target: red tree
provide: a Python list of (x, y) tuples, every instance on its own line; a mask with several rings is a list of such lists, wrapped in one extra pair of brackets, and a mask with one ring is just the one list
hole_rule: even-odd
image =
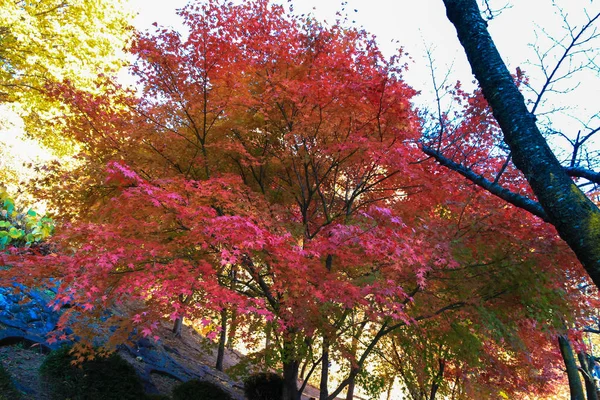
[[(544, 273), (557, 274), (553, 261), (558, 253), (544, 227), (471, 187), (464, 187), (449, 201), (439, 187), (455, 185), (434, 166), (420, 162), (419, 121), (409, 102), (415, 92), (402, 81), (399, 57), (384, 60), (373, 39), (364, 32), (335, 25), (328, 27), (284, 13), (284, 8), (259, 0), (238, 5), (216, 2), (186, 7), (181, 13), (190, 31), (188, 38), (164, 29), (138, 37), (132, 49), (138, 60), (133, 69), (143, 91), (139, 99), (106, 81), (104, 96), (83, 95), (64, 83), (53, 92), (69, 103), (76, 116), (67, 121), (84, 151), (76, 180), (86, 179), (88, 197), (68, 180), (65, 187), (89, 205), (72, 212), (78, 219), (55, 240), (64, 248), (76, 250), (46, 257), (47, 270), (62, 280), (56, 305), (73, 304), (63, 318), (63, 326), (75, 319), (102, 318), (107, 307), (126, 303), (131, 315), (114, 313), (103, 326), (113, 328), (112, 341), (123, 341), (132, 330), (151, 337), (159, 319), (210, 321), (216, 314), (226, 319), (227, 311), (254, 315), (272, 327), (285, 380), (285, 400), (300, 398), (297, 382), (301, 361), (312, 359), (306, 349), (321, 346), (324, 361), (330, 349), (348, 363), (349, 375), (333, 393), (328, 394), (324, 373), (321, 398), (333, 398), (355, 379), (382, 338), (396, 329), (464, 308), (476, 319), (476, 308), (523, 288), (525, 283), (499, 279), (498, 268), (536, 263)], [(373, 343), (361, 350), (344, 347), (352, 341), (350, 315), (359, 315)], [(485, 209), (472, 203), (475, 197), (488, 201)], [(30, 262), (21, 271), (40, 275)], [(475, 273), (479, 264), (489, 266), (482, 274)], [(517, 239), (523, 246), (509, 246)]]

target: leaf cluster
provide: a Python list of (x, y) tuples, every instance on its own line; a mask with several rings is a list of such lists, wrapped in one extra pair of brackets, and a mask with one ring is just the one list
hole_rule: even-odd
[(15, 202), (8, 194), (5, 189), (0, 188), (0, 250), (3, 250), (9, 246), (28, 247), (33, 244), (38, 243), (48, 238), (53, 233), (54, 227), (53, 221), (50, 218), (38, 215), (34, 210), (20, 211), (15, 206)]

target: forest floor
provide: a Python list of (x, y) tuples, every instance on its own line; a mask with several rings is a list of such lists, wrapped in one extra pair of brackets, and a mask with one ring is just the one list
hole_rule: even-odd
[[(176, 358), (177, 362), (185, 368), (194, 369), (200, 368), (206, 372), (207, 378), (228, 386), (240, 400), (244, 398), (241, 382), (232, 381), (226, 376), (213, 368), (216, 360), (216, 352), (206, 348), (206, 340), (189, 327), (185, 328), (181, 338), (174, 338), (165, 325), (161, 345), (170, 349), (170, 356)], [(11, 376), (17, 388), (25, 394), (24, 399), (31, 400), (51, 400), (45, 388), (45, 384), (38, 371), (46, 356), (39, 346), (30, 347), (22, 343), (0, 346), (0, 361)], [(152, 381), (161, 394), (170, 395), (172, 388), (181, 382), (166, 375), (151, 373)], [(227, 350), (223, 366), (227, 368), (238, 363), (242, 357), (240, 353)], [(306, 400), (319, 397), (319, 390), (308, 385), (301, 399)], [(123, 353), (124, 358), (131, 363), (139, 362), (127, 353)]]

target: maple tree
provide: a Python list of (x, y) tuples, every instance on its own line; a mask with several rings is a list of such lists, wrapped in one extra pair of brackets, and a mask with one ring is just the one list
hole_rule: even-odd
[[(471, 168), (473, 164), (454, 161), (452, 154), (445, 153), (443, 148), (427, 146), (423, 150), (444, 165), (458, 172), (470, 180), (515, 206), (523, 208), (552, 224), (560, 235), (570, 246), (596, 285), (600, 286), (600, 233), (599, 229), (600, 211), (597, 206), (578, 186), (571, 177), (584, 178), (595, 184), (599, 182), (597, 172), (572, 163), (566, 167), (560, 163), (536, 124), (535, 110), (543, 93), (555, 83), (555, 74), (563, 61), (569, 60), (569, 55), (574, 48), (595, 38), (593, 27), (600, 14), (590, 15), (586, 24), (579, 30), (570, 32), (571, 43), (564, 47), (565, 51), (552, 72), (547, 74), (547, 80), (530, 113), (522, 95), (505, 65), (487, 29), (476, 0), (446, 0), (445, 4), (448, 18), (455, 27), (459, 38), (479, 83), (509, 150), (507, 157), (492, 155), (491, 161), (484, 164), (483, 171), (478, 168)], [(499, 182), (507, 166), (513, 166), (520, 170), (530, 186), (531, 193), (514, 191)], [(578, 148), (599, 129), (591, 129), (588, 133), (572, 142), (574, 148), (573, 157), (574, 162), (578, 154)], [(471, 134), (473, 138), (485, 137), (487, 130), (480, 132), (475, 131)]]
[[(9, 273), (28, 279), (45, 275), (61, 280), (54, 307), (66, 306), (53, 340), (66, 337), (62, 328), (73, 327), (79, 338), (92, 342), (99, 335), (109, 338), (108, 346), (128, 339), (132, 332), (153, 338), (160, 319), (191, 320), (208, 327), (208, 336), (224, 342), (228, 318), (255, 331), (242, 339), (251, 342), (268, 330), (269, 344), (263, 352), (265, 365), (283, 368), (286, 400), (298, 399), (303, 388), (296, 385), (301, 374), (305, 385), (314, 372), (321, 369), (321, 400), (332, 399), (346, 389), (350, 399), (356, 383), (365, 383), (366, 368), (391, 334), (411, 346), (420, 327), (435, 326), (426, 338), (442, 343), (453, 327), (448, 316), (473, 321), (471, 335), (480, 338), (497, 331), (499, 340), (486, 346), (479, 372), (497, 367), (498, 349), (507, 353), (507, 367), (486, 386), (551, 390), (534, 379), (517, 379), (529, 357), (552, 360), (552, 350), (531, 356), (535, 345), (528, 343), (518, 352), (501, 339), (530, 337), (543, 347), (559, 328), (556, 319), (577, 294), (561, 285), (565, 267), (575, 278), (581, 275), (547, 226), (528, 214), (511, 209), (490, 194), (467, 185), (434, 164), (423, 162), (419, 143), (421, 123), (409, 100), (416, 93), (401, 80), (404, 67), (399, 56), (385, 59), (368, 33), (336, 24), (328, 27), (287, 13), (283, 7), (259, 0), (237, 5), (223, 3), (191, 4), (180, 12), (190, 32), (186, 37), (165, 28), (136, 36), (132, 50), (138, 59), (131, 71), (139, 78), (140, 95), (123, 89), (104, 76), (98, 80), (96, 93), (83, 91), (68, 82), (54, 84), (48, 91), (70, 109), (62, 122), (81, 149), (78, 166), (69, 177), (53, 169), (37, 182), (52, 187), (51, 206), (61, 210), (64, 228), (53, 240), (60, 252), (40, 257), (27, 256)], [(328, 370), (330, 358), (342, 364), (347, 375), (330, 394)], [(487, 324), (497, 312), (513, 336)], [(533, 334), (537, 323), (548, 325), (547, 332)], [(448, 200), (440, 188), (454, 190), (455, 196)], [(448, 367), (448, 371), (458, 370), (465, 358)], [(522, 188), (524, 182), (515, 176), (513, 186)]]
[(53, 0), (25, 1), (1, 0), (0, 5), (0, 103), (9, 104), (25, 119), (27, 133), (41, 142), (58, 151), (67, 152), (65, 141), (48, 122), (65, 111), (62, 106), (45, 95), (45, 87), (48, 82), (60, 82), (66, 79), (82, 90), (91, 91), (95, 90), (94, 81), (99, 73), (112, 74), (123, 66), (124, 48), (130, 36), (129, 15), (122, 1), (87, 1), (79, 0), (71, 1)]

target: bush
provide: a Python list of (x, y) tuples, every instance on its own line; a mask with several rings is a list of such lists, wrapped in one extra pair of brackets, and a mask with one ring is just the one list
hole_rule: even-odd
[(180, 384), (173, 389), (173, 400), (232, 400), (231, 396), (219, 386), (211, 382), (196, 380), (191, 380)]
[(48, 381), (52, 398), (62, 400), (67, 398), (73, 400), (138, 400), (145, 397), (142, 383), (134, 368), (116, 353), (104, 358), (96, 358), (90, 361), (84, 361), (81, 365), (73, 366), (71, 363), (74, 359), (70, 353), (70, 347), (64, 347), (49, 354), (40, 368), (41, 375)]
[(283, 388), (284, 382), (282, 377), (274, 373), (258, 373), (247, 378), (244, 382), (244, 390), (246, 397), (250, 400), (281, 400), (283, 396)]
[(9, 374), (5, 369), (1, 363), (0, 366), (0, 400), (13, 400), (22, 399), (18, 391), (15, 387)]
[(4, 187), (0, 186), (0, 250), (3, 250), (9, 246), (23, 247), (27, 247), (44, 240), (53, 233), (54, 227), (53, 221), (49, 218), (40, 216), (34, 211), (30, 209), (28, 211), (16, 209), (14, 200), (9, 196)]

